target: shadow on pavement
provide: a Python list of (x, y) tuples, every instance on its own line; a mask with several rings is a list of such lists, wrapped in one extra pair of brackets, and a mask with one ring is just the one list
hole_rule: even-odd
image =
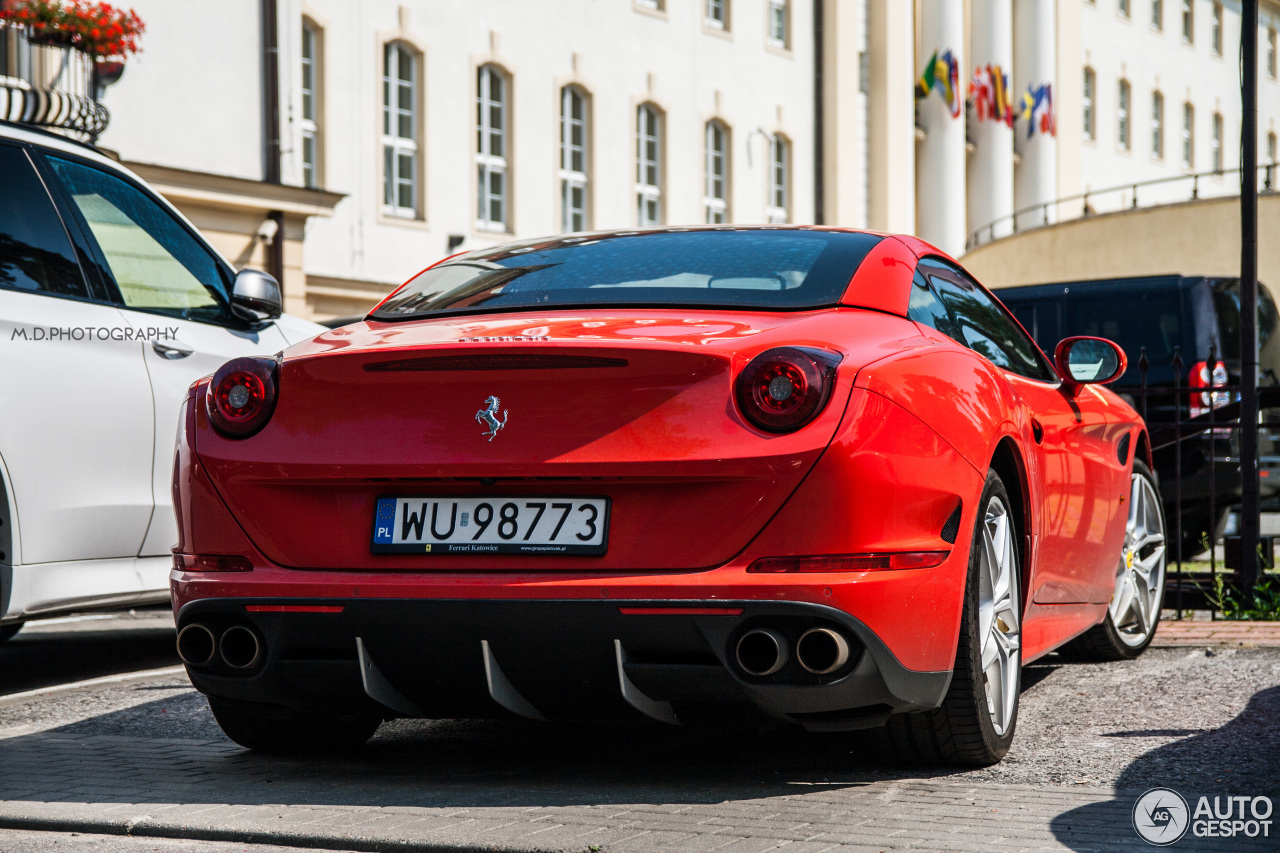
[[(1238, 716), (1215, 730), (1124, 731), (1105, 733), (1103, 737), (1186, 736), (1182, 739), (1149, 751), (1128, 765), (1117, 780), (1115, 801), (1084, 806), (1057, 816), (1050, 825), (1057, 840), (1072, 850), (1150, 849), (1133, 828), (1132, 813), (1135, 802), (1144, 792), (1156, 787), (1173, 789), (1186, 800), (1193, 827), (1171, 849), (1226, 851), (1280, 850), (1280, 809), (1272, 816), (1269, 837), (1261, 837), (1261, 826), (1258, 838), (1239, 837), (1223, 838), (1195, 837), (1194, 816), (1199, 798), (1206, 795), (1211, 808), (1215, 797), (1225, 798), (1229, 796), (1269, 797), (1274, 808), (1280, 805), (1280, 686), (1257, 692)], [(1115, 838), (1100, 846), (1096, 835), (1101, 825), (1114, 827)]]
[(33, 623), (11, 640), (0, 644), (0, 696), (87, 679), (180, 664), (174, 645), (173, 626), (124, 627), (108, 630), (70, 630), (62, 631), (32, 630), (41, 623)]

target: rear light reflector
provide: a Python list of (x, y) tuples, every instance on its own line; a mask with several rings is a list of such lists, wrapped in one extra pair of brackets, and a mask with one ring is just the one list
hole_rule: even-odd
[(836, 368), (842, 357), (838, 354), (808, 347), (779, 347), (763, 352), (752, 359), (735, 381), (735, 397), (739, 410), (751, 424), (766, 432), (785, 433), (797, 430), (814, 419), (822, 410), (829, 398), (834, 385)]
[(619, 607), (618, 611), (623, 615), (687, 615), (710, 616), (735, 616), (743, 614), (743, 608), (689, 607)]
[(344, 611), (344, 606), (330, 605), (245, 605), (245, 611), (252, 613), (325, 613), (329, 614), (340, 613)]
[[(1189, 376), (1189, 387), (1195, 392), (1191, 395), (1190, 416), (1195, 417), (1209, 412), (1210, 408), (1216, 409), (1224, 407), (1230, 403), (1231, 394), (1224, 391), (1211, 391), (1212, 388), (1226, 386), (1230, 379), (1225, 363), (1217, 362), (1210, 371), (1208, 362), (1202, 361), (1192, 365)], [(1195, 389), (1209, 389), (1201, 391)]]
[(206, 391), (206, 408), (211, 423), (218, 432), (227, 437), (237, 439), (249, 437), (262, 429), (270, 418), (276, 404), (277, 390), (277, 365), (274, 359), (258, 357), (235, 359), (223, 365), (215, 374)]
[(902, 570), (932, 568), (942, 564), (950, 554), (950, 550), (921, 552), (783, 557), (761, 558), (750, 564), (746, 571), (750, 573), (787, 573), (862, 572), (880, 570)]
[(254, 570), (250, 560), (242, 556), (234, 555), (192, 555), (175, 553), (173, 557), (174, 570), (183, 571), (208, 572), (246, 572)]

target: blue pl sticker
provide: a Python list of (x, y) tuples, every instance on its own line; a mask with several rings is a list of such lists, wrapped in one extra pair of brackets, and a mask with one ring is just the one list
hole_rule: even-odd
[(382, 498), (378, 500), (375, 519), (374, 542), (378, 544), (393, 544), (393, 532), (397, 502), (395, 498)]

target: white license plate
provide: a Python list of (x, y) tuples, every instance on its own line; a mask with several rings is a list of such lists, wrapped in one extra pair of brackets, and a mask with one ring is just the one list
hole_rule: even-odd
[(606, 552), (609, 509), (609, 498), (484, 496), (480, 497), (379, 497), (374, 516), (372, 548), (373, 553), (580, 554), (602, 554)]

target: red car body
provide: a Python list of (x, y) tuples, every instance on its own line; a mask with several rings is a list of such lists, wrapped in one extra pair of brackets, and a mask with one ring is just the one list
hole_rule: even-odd
[[(188, 666), (194, 685), (211, 696), (303, 713), (376, 711), (385, 715), (482, 716), (507, 710), (552, 718), (641, 712), (664, 719), (694, 703), (740, 702), (813, 729), (852, 729), (943, 702), (955, 663), (970, 549), (988, 469), (1001, 473), (1019, 520), (1023, 662), (1043, 655), (1104, 620), (1115, 587), (1133, 458), (1150, 460), (1144, 425), (1135, 411), (1106, 389), (1017, 376), (908, 315), (913, 277), (922, 258), (946, 255), (914, 238), (883, 236), (857, 267), (836, 306), (790, 312), (649, 307), (509, 311), (392, 322), (373, 319), (331, 331), (286, 351), (278, 363), (278, 399), (266, 425), (249, 438), (228, 438), (210, 423), (207, 379), (191, 387), (181, 425), (173, 485), (180, 529), (171, 589), (179, 628), (199, 623), (217, 637), (232, 627), (247, 627), (261, 645), (247, 666)], [(379, 498), (424, 495), (604, 496), (610, 502), (606, 553), (598, 555), (373, 553), (369, 534)], [(734, 400), (734, 379), (762, 351), (796, 345), (840, 354), (828, 402), (811, 422), (789, 434), (766, 433), (744, 418)], [(849, 664), (837, 674), (750, 678), (735, 665), (730, 641), (749, 624), (835, 625), (855, 646)], [(752, 572), (799, 556), (937, 554), (932, 567)], [(626, 366), (492, 368), (510, 356), (622, 359)], [(500, 434), (486, 438), (476, 410), (492, 394), (508, 413)], [(373, 364), (452, 357), (451, 370), (370, 369)]]

